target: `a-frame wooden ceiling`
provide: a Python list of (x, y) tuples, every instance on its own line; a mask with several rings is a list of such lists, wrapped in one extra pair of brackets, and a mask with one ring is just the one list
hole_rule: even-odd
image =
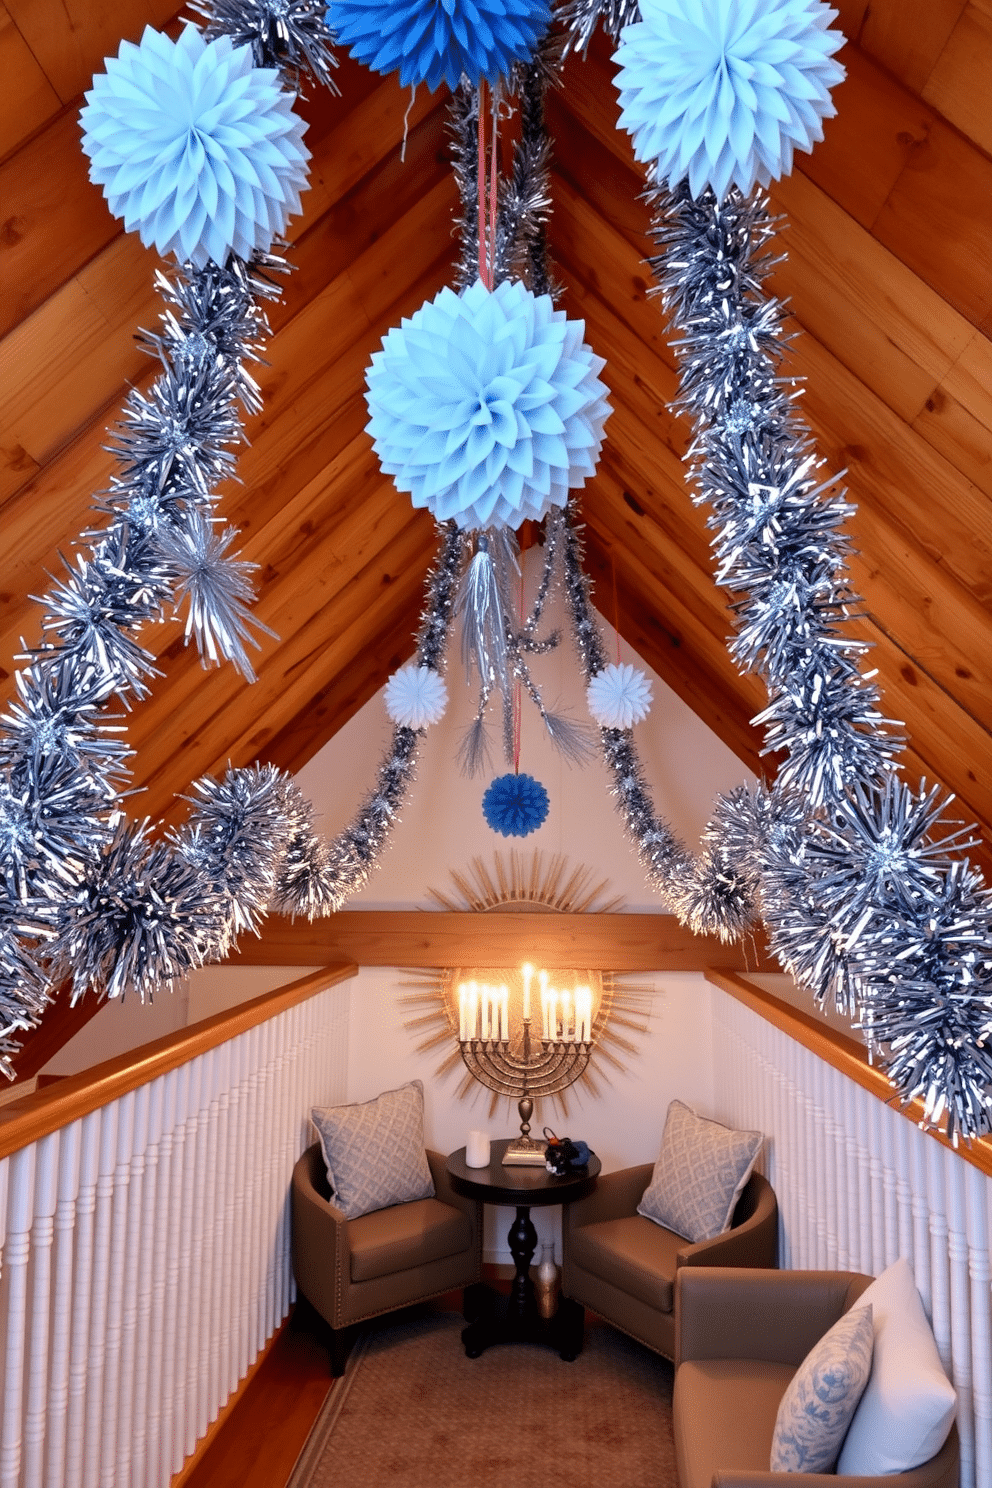
[[(873, 642), (888, 714), (908, 725), (907, 777), (943, 780), (986, 835), (992, 835), (992, 0), (839, 0), (848, 73), (823, 142), (772, 195), (790, 223), (781, 240), (790, 255), (775, 277), (801, 328), (791, 366), (808, 380), (806, 412), (832, 468), (846, 467), (856, 501), (854, 583), (867, 599), (860, 631)], [(257, 684), (249, 689), (230, 667), (205, 673), (174, 622), (148, 637), (165, 675), (130, 721), (143, 810), (159, 815), (198, 774), (261, 758), (295, 769), (317, 750), (411, 652), (425, 568), (434, 548), (433, 523), (380, 475), (364, 426), (363, 372), (384, 331), (446, 281), (452, 253), (453, 188), (445, 156), (444, 101), (420, 89), (411, 111), (405, 164), (398, 151), (409, 94), (343, 59), (340, 99), (315, 93), (305, 105), (313, 180), (294, 230), (294, 264), (261, 380), (266, 401), (224, 505), (247, 557), (260, 564), (258, 616), (280, 636), (263, 642)], [(148, 381), (155, 368), (134, 346), (135, 327), (156, 323), (155, 255), (123, 232), (88, 179), (76, 124), (81, 92), (122, 37), (175, 22), (171, 0), (7, 0), (0, 7), (0, 170), (2, 302), (2, 691), (9, 697), (15, 653), (38, 640), (40, 611), (28, 596), (42, 593), (113, 467), (101, 445), (128, 383)], [(760, 684), (736, 673), (723, 644), (730, 628), (725, 598), (712, 582), (705, 519), (688, 501), (680, 461), (687, 432), (666, 410), (676, 384), (659, 306), (649, 296), (647, 214), (626, 136), (617, 133), (609, 49), (597, 42), (585, 62), (574, 57), (548, 110), (555, 141), (553, 246), (570, 313), (585, 317), (588, 339), (605, 358), (615, 407), (598, 476), (582, 494), (590, 568), (612, 613), (614, 577), (623, 635), (750, 767), (759, 769), (760, 738), (748, 721), (764, 702)]]

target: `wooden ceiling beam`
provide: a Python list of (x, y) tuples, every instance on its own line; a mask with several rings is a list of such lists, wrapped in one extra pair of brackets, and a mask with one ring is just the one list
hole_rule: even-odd
[(696, 936), (669, 914), (566, 914), (550, 912), (342, 911), (312, 923), (270, 915), (264, 924), (261, 938), (247, 938), (229, 964), (256, 965), (318, 966), (345, 959), (364, 966), (424, 967), (518, 966), (525, 957), (550, 969), (606, 970), (629, 973), (670, 970), (742, 969), (779, 970), (763, 951), (725, 945), (715, 937)]

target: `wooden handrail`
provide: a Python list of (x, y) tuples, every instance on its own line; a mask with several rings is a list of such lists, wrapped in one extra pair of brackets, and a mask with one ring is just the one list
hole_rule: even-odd
[(326, 966), (280, 988), (170, 1034), (10, 1103), (0, 1110), (0, 1159), (18, 1150), (277, 1015), (357, 973), (358, 965), (350, 962)]
[(923, 1125), (923, 1104), (918, 1098), (902, 1106), (892, 1085), (881, 1070), (869, 1063), (866, 1047), (812, 1016), (777, 998), (736, 973), (710, 968), (705, 973), (707, 979), (868, 1091), (907, 1119), (922, 1127), (928, 1136), (954, 1151), (965, 1161), (992, 1177), (992, 1137), (981, 1137), (968, 1144), (963, 1141), (956, 1146), (940, 1131)]

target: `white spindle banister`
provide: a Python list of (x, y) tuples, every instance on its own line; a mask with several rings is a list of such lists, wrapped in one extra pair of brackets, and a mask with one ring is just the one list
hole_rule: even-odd
[(285, 1317), (292, 1299), (288, 1197), (292, 1166), (308, 1138), (311, 1106), (345, 1098), (348, 1002), (336, 985), (357, 970), (349, 965), (326, 968), (286, 987), (25, 1098), (0, 1110), (0, 1245), (4, 1306), (0, 1331), (0, 1488), (167, 1488)]
[(708, 979), (727, 996), (714, 995), (714, 1087), (722, 1096), (721, 1116), (735, 1126), (762, 1129), (766, 1135), (766, 1171), (779, 1199), (783, 1266), (815, 1269), (835, 1265), (876, 1275), (900, 1254), (909, 1261), (932, 1324), (940, 1355), (957, 1391), (961, 1457), (960, 1488), (989, 1488), (992, 1483), (992, 1258), (989, 1247), (992, 1210), (992, 1144), (986, 1138), (957, 1150), (942, 1136), (919, 1129), (920, 1107), (895, 1108), (888, 1083), (852, 1042), (734, 974), (712, 972)]

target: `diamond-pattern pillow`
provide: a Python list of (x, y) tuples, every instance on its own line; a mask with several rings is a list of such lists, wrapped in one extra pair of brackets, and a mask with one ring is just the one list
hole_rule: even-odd
[(695, 1243), (717, 1236), (728, 1228), (738, 1199), (752, 1171), (762, 1145), (763, 1135), (755, 1131), (736, 1131), (696, 1115), (689, 1107), (676, 1100), (669, 1105), (660, 1153), (650, 1183), (636, 1212)]
[(872, 1308), (857, 1307), (842, 1316), (809, 1352), (790, 1383), (778, 1409), (769, 1467), (773, 1473), (800, 1472), (814, 1474), (832, 1473), (845, 1436), (864, 1391), (872, 1366), (873, 1341)]
[(350, 1219), (400, 1203), (434, 1196), (435, 1190), (425, 1152), (423, 1128), (423, 1083), (417, 1079), (364, 1103), (313, 1109), (310, 1116), (318, 1133), (335, 1205)]

